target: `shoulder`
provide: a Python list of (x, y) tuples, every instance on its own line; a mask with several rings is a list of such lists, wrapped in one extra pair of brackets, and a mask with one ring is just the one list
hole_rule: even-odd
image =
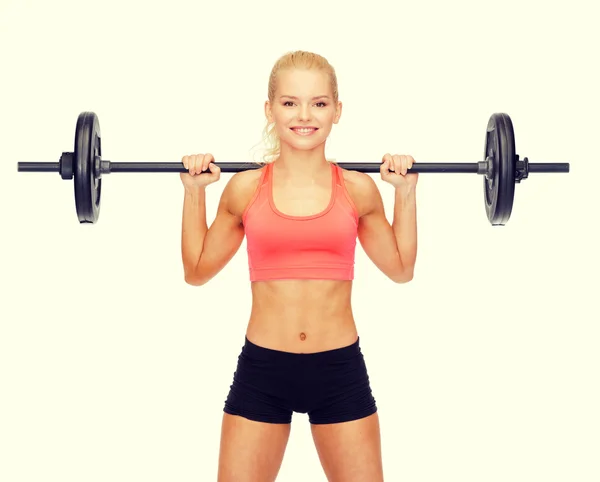
[(224, 189), (222, 199), (227, 204), (227, 208), (230, 213), (240, 217), (251, 200), (258, 187), (259, 182), (263, 172), (266, 168), (266, 166), (256, 169), (251, 169), (238, 172), (231, 177)]
[(358, 211), (359, 217), (372, 211), (382, 199), (378, 188), (371, 175), (356, 171), (339, 168), (343, 175), (343, 180), (347, 190)]

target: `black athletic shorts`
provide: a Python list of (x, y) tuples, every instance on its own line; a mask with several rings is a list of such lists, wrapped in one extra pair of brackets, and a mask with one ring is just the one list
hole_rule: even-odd
[(377, 411), (376, 403), (372, 393), (364, 358), (359, 345), (360, 337), (351, 345), (336, 349), (314, 353), (292, 353), (261, 347), (245, 339), (224, 408), (224, 412), (256, 421), (271, 423), (290, 423), (294, 412), (308, 414), (310, 424), (326, 424), (344, 422), (359, 419), (371, 415)]

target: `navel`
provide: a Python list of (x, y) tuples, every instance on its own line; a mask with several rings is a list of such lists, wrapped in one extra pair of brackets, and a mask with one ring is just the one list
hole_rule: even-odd
[(303, 331), (299, 336), (301, 341), (305, 341), (306, 339), (306, 335)]

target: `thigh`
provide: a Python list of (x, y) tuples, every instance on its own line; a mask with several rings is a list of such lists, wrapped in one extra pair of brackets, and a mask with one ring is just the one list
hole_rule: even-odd
[(291, 430), (291, 423), (267, 423), (250, 420), (240, 416), (224, 413), (223, 416), (220, 447), (218, 473), (218, 482), (261, 482), (274, 481), (280, 469)]
[(379, 418), (377, 412), (369, 416), (354, 421), (328, 424), (311, 424), (311, 430), (320, 461), (329, 482), (360, 482), (364, 481), (375, 482), (383, 481), (383, 475)]

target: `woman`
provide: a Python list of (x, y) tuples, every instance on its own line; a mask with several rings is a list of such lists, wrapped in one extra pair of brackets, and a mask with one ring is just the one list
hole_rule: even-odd
[(271, 161), (259, 169), (235, 173), (225, 186), (214, 222), (208, 230), (205, 209), (205, 188), (220, 178), (220, 171), (210, 153), (182, 157), (188, 172), (180, 174), (185, 190), (182, 227), (182, 254), (186, 283), (199, 286), (211, 280), (233, 257), (246, 235), (252, 295), (252, 307), (245, 340), (223, 414), (218, 476), (218, 481), (271, 481), (277, 478), (289, 437), (293, 412), (308, 413), (315, 445), (327, 479), (337, 481), (383, 481), (379, 420), (350, 304), (356, 238), (375, 265), (392, 280), (400, 284), (412, 280), (417, 249), (415, 188), (418, 174), (406, 174), (413, 163), (413, 157), (385, 154), (380, 168), (381, 178), (395, 187), (394, 219), (391, 227), (385, 216), (381, 195), (370, 175), (343, 169), (325, 159), (325, 143), (333, 125), (338, 123), (342, 112), (335, 71), (323, 56), (298, 50), (278, 59), (270, 76), (265, 107), (267, 139), (275, 145), (270, 152)]

